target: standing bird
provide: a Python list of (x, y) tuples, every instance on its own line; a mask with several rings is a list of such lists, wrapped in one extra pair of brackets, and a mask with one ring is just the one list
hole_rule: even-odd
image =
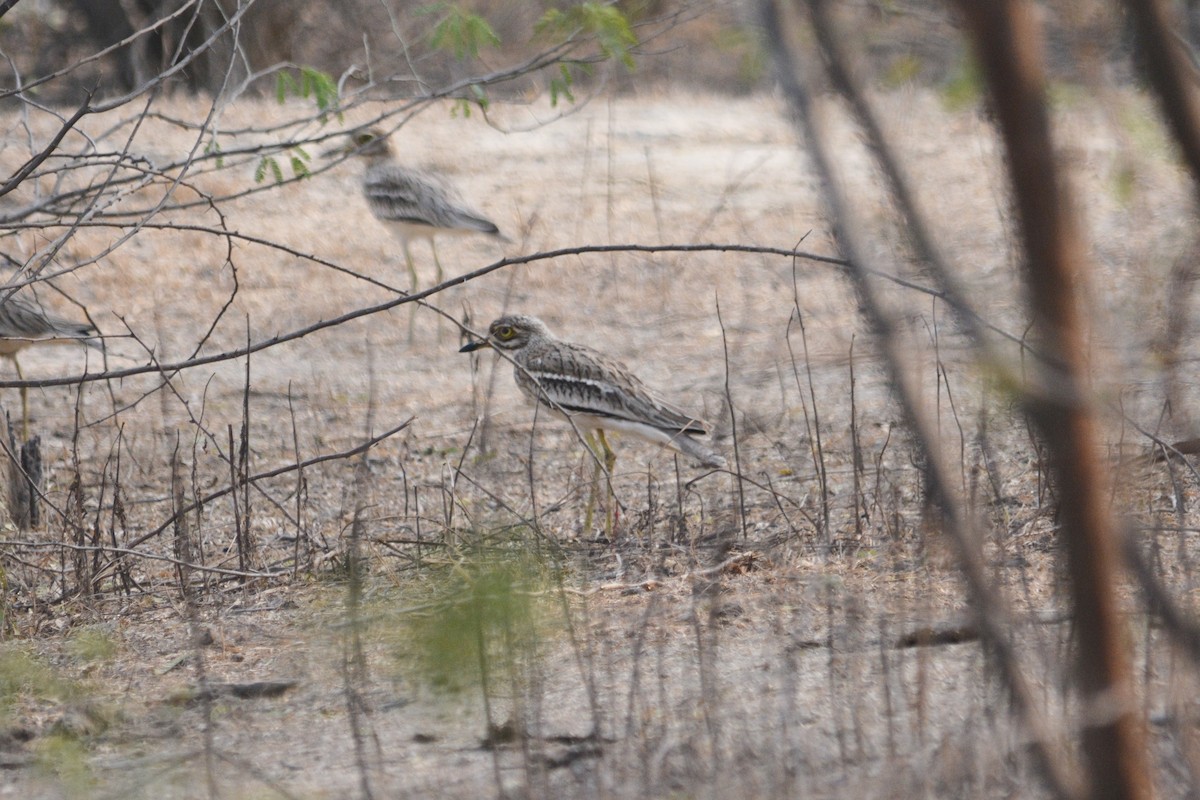
[[(48, 314), (40, 306), (18, 297), (12, 295), (0, 300), (0, 356), (10, 359), (14, 365), (19, 379), (24, 380), (17, 356), (19, 351), (31, 345), (43, 343), (67, 343), (76, 342), (100, 348), (96, 329), (89, 324), (74, 322)], [(24, 432), (28, 436), (28, 413), (27, 390), (22, 387), (21, 392)]]
[[(590, 528), (601, 453), (597, 451), (590, 432), (595, 430), (602, 448), (604, 467), (610, 479), (617, 459), (605, 437), (605, 430), (631, 434), (690, 456), (706, 468), (722, 468), (727, 464), (725, 459), (693, 438), (708, 433), (702, 422), (659, 399), (623, 364), (588, 347), (557, 339), (541, 320), (527, 315), (507, 315), (492, 322), (487, 338), (462, 346), (460, 353), (491, 347), (509, 354), (514, 364), (514, 378), (518, 387), (527, 398), (548, 408), (558, 416), (568, 419), (582, 431), (597, 460), (584, 528)], [(611, 533), (611, 508), (607, 528)]]
[(482, 233), (509, 242), (492, 222), (468, 206), (455, 188), (440, 176), (399, 165), (394, 160), (389, 141), (380, 132), (372, 129), (354, 134), (348, 144), (332, 152), (358, 155), (367, 162), (362, 184), (363, 192), (373, 215), (387, 226), (401, 241), (414, 292), (418, 284), (418, 277), (408, 246), (412, 239), (423, 238), (429, 241), (437, 271), (437, 282), (441, 284), (444, 274), (433, 243), (436, 235)]

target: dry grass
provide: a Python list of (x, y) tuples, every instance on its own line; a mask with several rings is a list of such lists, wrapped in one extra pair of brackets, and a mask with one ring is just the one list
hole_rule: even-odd
[[(252, 356), (248, 400), (251, 474), (346, 448), (413, 417), (412, 424), (357, 462), (337, 460), (268, 481), (250, 495), (255, 572), (278, 571), (245, 583), (210, 574), (196, 597), (196, 624), (212, 638), (195, 647), (172, 566), (128, 557), (130, 589), (104, 571), (92, 594), (80, 593), (69, 555), (33, 545), (71, 539), (70, 525), (52, 509), (45, 531), (11, 533), (6, 569), (15, 644), (83, 691), (25, 682), (7, 716), (19, 765), (5, 774), (19, 796), (205, 796), (209, 775), (227, 796), (345, 796), (368, 779), (379, 796), (879, 796), (977, 797), (1040, 793), (1003, 693), (978, 642), (901, 648), (904, 635), (969, 620), (963, 593), (853, 294), (834, 266), (761, 254), (622, 254), (568, 256), (499, 270), (430, 298), (478, 331), (505, 309), (540, 315), (559, 333), (623, 358), (650, 384), (716, 423), (719, 447), (732, 454), (735, 422), (741, 475), (704, 473), (638, 441), (622, 441), (615, 488), (623, 509), (617, 542), (581, 528), (590, 466), (569, 429), (522, 404), (504, 363), (459, 355), (455, 326), (419, 309), (409, 338), (409, 306), (359, 319)], [(835, 254), (802, 151), (773, 99), (654, 95), (595, 103), (549, 126), (546, 107), (497, 107), (492, 126), (433, 107), (396, 135), (405, 161), (441, 169), (513, 239), (508, 256), (587, 244), (729, 242)], [(1172, 260), (1191, 234), (1187, 187), (1156, 129), (1112, 122), (1146, 117), (1147, 101), (1131, 92), (1112, 110), (1067, 101), (1058, 108), (1059, 137), (1093, 241), (1097, 392), (1111, 411), (1109, 438), (1136, 451), (1148, 445), (1116, 413), (1152, 430), (1159, 426), (1165, 374), (1150, 355), (1163, 339)], [(229, 436), (242, 426), (247, 364), (242, 360), (180, 372), (165, 393), (151, 376), (33, 392), (49, 473), (47, 505), (64, 510), (77, 450), (86, 529), (124, 546), (169, 519), (172, 458), (178, 440), (188, 497), (229, 485)], [(1062, 690), (1070, 627), (1058, 591), (1053, 508), (1036, 448), (1005, 390), (964, 357), (948, 310), (921, 293), (897, 286), (949, 450), (961, 452), (963, 486), (989, 529), (984, 548), (1020, 617), (1013, 631), (1051, 715), (1070, 724), (1074, 698)], [(145, 231), (102, 260), (57, 280), (112, 335), (128, 327), (162, 362), (186, 358), (232, 297), (203, 353), (266, 338), (390, 298), (387, 290), (305, 259), (241, 240), (226, 263), (226, 241), (209, 233)], [(1023, 333), (1001, 173), (988, 123), (971, 112), (947, 112), (929, 92), (901, 91), (878, 97), (942, 236), (989, 321), (1018, 337)], [(350, 163), (303, 182), (221, 205), (227, 225), (395, 286), (407, 282), (393, 239), (366, 213)], [(1163, 577), (1190, 597), (1192, 473), (1144, 466), (1123, 476), (1117, 500), (1134, 519), (1181, 526), (1159, 536)], [(1186, 714), (1196, 679), (1131, 602), (1148, 710), (1156, 720), (1161, 762), (1178, 767), (1193, 739)], [(492, 672), (482, 692), (466, 649), (439, 663), (426, 633), (484, 585), (480, 606), (514, 609), (481, 623)], [(919, 281), (847, 126), (845, 178), (880, 231), (874, 244), (899, 275)], [(346, 669), (345, 549), (356, 509), (370, 566), (360, 613), (367, 673)], [(192, 521), (206, 565), (236, 568), (232, 503), (222, 497)], [(193, 699), (199, 662), (207, 681), (297, 680), (280, 699)], [(438, 247), (449, 273), (462, 275), (502, 255), (488, 240), (455, 239)], [(157, 163), (177, 159), (194, 143), (180, 130), (149, 120), (136, 145)], [(57, 348), (23, 359), (30, 377), (78, 372), (83, 352)], [(225, 110), (225, 130), (289, 118), (295, 109), (244, 104)], [(253, 184), (251, 163), (194, 178), (201, 190), (225, 194)], [(81, 230), (58, 260), (64, 266), (84, 260), (119, 234)], [(110, 341), (109, 367), (146, 363), (146, 350), (129, 338)], [(366, 711), (358, 753), (347, 720), (346, 675)], [(37, 231), (9, 236), (7, 252), (21, 260), (45, 243)], [(492, 748), (481, 746), (489, 721), (525, 730)], [(1157, 430), (1167, 440), (1196, 434), (1179, 414)], [(169, 556), (170, 530), (138, 549)], [(206, 108), (178, 100), (171, 113), (196, 120)], [(197, 210), (170, 219), (215, 224), (216, 214)], [(824, 492), (812, 455), (819, 416)], [(89, 713), (105, 721), (97, 730), (70, 727)], [(0, 154), (5, 169), (21, 161), (15, 145)], [(1183, 379), (1180, 399), (1193, 401), (1197, 382)], [(124, 516), (113, 513), (112, 486), (119, 485)], [(427, 281), (433, 264), (417, 245)], [(66, 756), (50, 745), (79, 742)]]

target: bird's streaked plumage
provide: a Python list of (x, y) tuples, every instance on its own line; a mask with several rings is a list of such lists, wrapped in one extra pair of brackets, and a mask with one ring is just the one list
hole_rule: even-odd
[(386, 163), (371, 167), (363, 178), (363, 191), (373, 214), (382, 221), (395, 225), (406, 238), (432, 237), (437, 234), (480, 233), (498, 236), (499, 230), (496, 225), (467, 207), (456, 190), (440, 176), (424, 173), (392, 163)]
[[(0, 357), (11, 359), (19, 379), (25, 380), (16, 355), (26, 347), (37, 344), (79, 343), (103, 349), (96, 330), (91, 324), (74, 322), (48, 313), (37, 304), (13, 295), (0, 300)], [(23, 426), (25, 437), (29, 432), (28, 394), (23, 387), (21, 391)]]
[(0, 355), (15, 359), (16, 353), (28, 346), (40, 343), (62, 343), (77, 342), (99, 347), (96, 337), (97, 331), (91, 324), (74, 322), (48, 313), (39, 306), (16, 296), (11, 296), (0, 301)]
[(412, 239), (429, 239), (436, 265), (438, 283), (443, 280), (443, 272), (433, 244), (434, 237), (440, 235), (483, 234), (507, 241), (496, 225), (466, 204), (461, 195), (446, 179), (433, 173), (395, 163), (388, 139), (376, 131), (370, 130), (353, 135), (349, 143), (338, 152), (355, 154), (367, 161), (361, 187), (371, 211), (400, 240), (411, 275), (413, 288), (417, 286), (417, 276), (409, 248)]
[(508, 353), (514, 362), (514, 378), (522, 393), (533, 401), (540, 402), (556, 414), (569, 417), (581, 431), (606, 430), (631, 434), (685, 454), (707, 467), (724, 467), (726, 462), (724, 458), (692, 437), (708, 433), (703, 423), (657, 397), (623, 364), (588, 347), (557, 339), (539, 319), (525, 315), (507, 315), (492, 322), (486, 339), (463, 346), (462, 353), (490, 346)]

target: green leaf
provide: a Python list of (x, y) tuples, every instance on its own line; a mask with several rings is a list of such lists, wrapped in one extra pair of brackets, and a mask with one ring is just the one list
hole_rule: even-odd
[(553, 8), (546, 11), (541, 18), (535, 25), (534, 30), (535, 36), (557, 36), (569, 33), (571, 26), (565, 22), (566, 15), (558, 9)]
[[(277, 73), (276, 96), (279, 103), (284, 103), (288, 96), (297, 96), (305, 99), (312, 98), (320, 114), (319, 119), (322, 125), (326, 123), (326, 113), (340, 106), (337, 84), (332, 75), (311, 67), (299, 67), (299, 82), (287, 69)], [(339, 110), (337, 117), (342, 122), (343, 116)]]
[(475, 104), (479, 106), (483, 111), (487, 110), (490, 104), (490, 99), (487, 94), (485, 87), (478, 84), (471, 84), (468, 88), (473, 97)]
[(486, 112), (490, 105), (490, 99), (484, 87), (477, 84), (471, 84), (466, 88), (472, 97), (461, 97), (456, 99), (451, 109), (451, 117), (457, 117), (461, 114), (465, 118), (470, 118), (473, 108), (477, 107)]
[(277, 159), (272, 156), (263, 156), (260, 160), (256, 168), (254, 175), (255, 182), (261, 184), (266, 178), (268, 170), (276, 183), (282, 183), (284, 180), (283, 171)]
[(311, 95), (314, 99), (319, 110), (324, 111), (336, 107), (338, 100), (337, 85), (331, 74), (309, 67), (301, 67), (302, 81), (302, 96), (307, 97)]
[(559, 65), (560, 73), (560, 77), (553, 78), (550, 83), (551, 103), (552, 107), (556, 106), (560, 95), (564, 97), (571, 103), (575, 103), (575, 97), (571, 91), (571, 87), (574, 82), (574, 78), (567, 64), (564, 63)]
[(632, 50), (639, 43), (628, 17), (619, 7), (597, 2), (584, 2), (567, 10), (549, 9), (535, 25), (535, 35), (569, 39), (581, 33), (594, 37), (604, 57), (618, 61), (631, 71), (635, 66)]
[(218, 154), (215, 162), (218, 169), (223, 168), (224, 165), (223, 156), (221, 156), (222, 149), (218, 140), (214, 136), (205, 146), (204, 151), (205, 155)]
[(282, 70), (277, 73), (276, 96), (279, 104), (283, 104), (289, 94), (294, 94), (296, 90), (296, 84), (290, 73), (286, 70)]
[(304, 159), (296, 155), (290, 155), (290, 164), (294, 178), (304, 178), (310, 176), (310, 171)]
[(462, 60), (466, 57), (477, 58), (482, 47), (495, 47), (501, 43), (498, 36), (485, 18), (450, 3), (439, 3), (419, 8), (419, 13), (428, 14), (437, 13), (442, 15), (430, 33), (430, 45), (435, 49), (453, 53), (455, 59)]
[(585, 3), (578, 7), (584, 15), (585, 29), (595, 34), (603, 52), (607, 57), (617, 59), (631, 71), (634, 67), (634, 61), (630, 51), (638, 42), (627, 17), (617, 7), (595, 3)]

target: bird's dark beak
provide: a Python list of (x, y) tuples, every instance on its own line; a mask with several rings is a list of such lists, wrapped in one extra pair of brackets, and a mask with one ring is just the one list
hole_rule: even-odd
[(329, 159), (346, 156), (354, 152), (355, 148), (352, 142), (348, 144), (341, 144), (332, 146), (321, 152), (321, 157)]
[(467, 352), (472, 352), (481, 349), (491, 347), (491, 342), (487, 339), (482, 339), (482, 340), (471, 342), (463, 346), (459, 351), (460, 353)]

